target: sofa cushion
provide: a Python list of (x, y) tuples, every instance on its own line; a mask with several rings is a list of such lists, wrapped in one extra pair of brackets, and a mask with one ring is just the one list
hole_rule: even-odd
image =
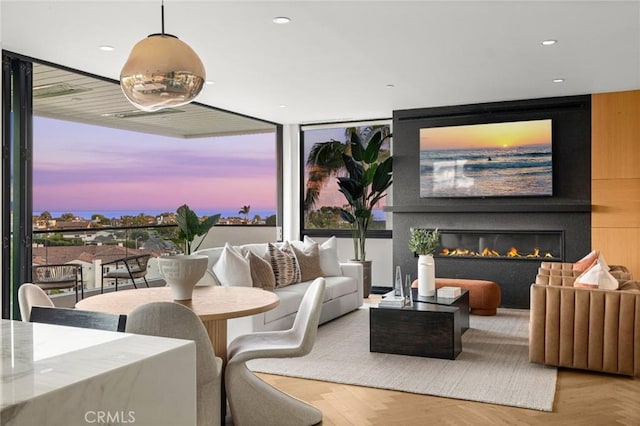
[(260, 257), (264, 259), (268, 259), (268, 254), (267, 243), (252, 243), (246, 244), (238, 247), (244, 255), (245, 254), (250, 251)]
[(213, 267), (213, 272), (220, 283), (224, 286), (241, 286), (252, 287), (252, 282), (249, 261), (242, 256), (237, 250), (227, 242), (218, 260)]
[(601, 253), (596, 261), (592, 266), (577, 277), (574, 283), (574, 287), (584, 287), (614, 290), (619, 288), (619, 284), (615, 277), (609, 272), (609, 268)]
[(304, 240), (302, 244), (302, 249), (305, 249), (314, 244), (318, 244), (319, 250), (320, 264), (324, 277), (335, 276), (341, 276), (342, 272), (340, 266), (337, 249), (337, 240), (335, 236), (333, 236), (321, 244), (319, 244), (307, 236), (304, 236)]
[(295, 256), (300, 268), (301, 277), (300, 281), (310, 281), (323, 276), (323, 270), (321, 269), (318, 244), (314, 243), (308, 248), (303, 250), (299, 249), (292, 245), (291, 248)]
[(599, 251), (593, 250), (582, 258), (573, 264), (572, 268), (574, 271), (578, 271), (583, 272), (590, 268), (598, 259), (600, 255)]
[(336, 299), (345, 295), (357, 292), (358, 291), (357, 284), (357, 280), (351, 277), (342, 276), (336, 277), (326, 277), (325, 280), (326, 284), (325, 295), (325, 301), (328, 300)]
[(270, 263), (263, 258), (257, 255), (253, 252), (249, 250), (244, 257), (249, 260), (250, 270), (253, 286), (262, 288), (266, 290), (274, 291), (275, 287), (275, 277), (272, 269)]
[(300, 269), (295, 256), (288, 243), (285, 241), (279, 250), (274, 244), (268, 243), (268, 250), (270, 262), (276, 281), (276, 288), (281, 288), (296, 283), (300, 282)]
[(264, 318), (265, 324), (296, 313), (303, 298), (306, 286), (297, 285), (292, 285), (280, 289), (276, 289), (276, 293), (280, 299), (280, 301), (277, 307), (264, 313)]

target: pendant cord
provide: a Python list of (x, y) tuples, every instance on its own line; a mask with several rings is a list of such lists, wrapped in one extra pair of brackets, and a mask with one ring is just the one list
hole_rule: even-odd
[(164, 29), (164, 0), (162, 0), (161, 7), (161, 33), (163, 36), (165, 32)]

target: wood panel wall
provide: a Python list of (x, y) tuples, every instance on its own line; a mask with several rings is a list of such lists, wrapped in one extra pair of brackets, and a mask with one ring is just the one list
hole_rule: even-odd
[(640, 279), (640, 90), (599, 94), (592, 95), (592, 247), (601, 251), (609, 264), (620, 264), (629, 267), (635, 279)]

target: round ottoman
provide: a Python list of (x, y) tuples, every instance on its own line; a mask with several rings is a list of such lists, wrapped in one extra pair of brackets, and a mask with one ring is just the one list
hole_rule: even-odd
[(487, 316), (496, 315), (498, 307), (501, 301), (501, 293), (500, 288), (495, 282), (484, 280), (461, 279), (453, 278), (436, 278), (436, 288), (447, 286), (460, 287), (469, 291), (469, 304), (471, 313), (477, 315), (482, 315)]

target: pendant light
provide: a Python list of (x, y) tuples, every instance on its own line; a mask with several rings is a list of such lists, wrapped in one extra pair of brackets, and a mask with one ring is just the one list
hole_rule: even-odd
[(151, 112), (166, 108), (179, 106), (191, 102), (202, 90), (206, 77), (204, 66), (201, 60), (191, 47), (174, 36), (164, 32), (164, 2), (162, 2), (161, 9), (162, 32), (150, 35), (136, 44), (133, 48), (121, 72), (120, 81), (122, 90), (127, 99), (138, 109)]

